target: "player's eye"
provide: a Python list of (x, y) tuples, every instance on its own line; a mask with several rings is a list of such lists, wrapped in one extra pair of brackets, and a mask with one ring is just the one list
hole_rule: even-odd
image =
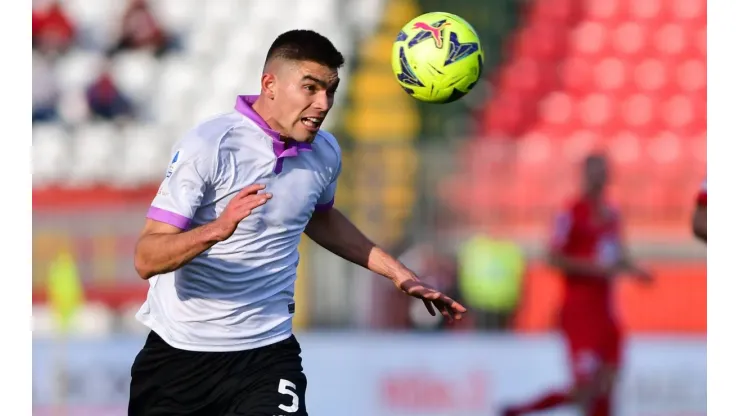
[(312, 93), (316, 92), (316, 86), (311, 84), (304, 85), (304, 90), (305, 90)]

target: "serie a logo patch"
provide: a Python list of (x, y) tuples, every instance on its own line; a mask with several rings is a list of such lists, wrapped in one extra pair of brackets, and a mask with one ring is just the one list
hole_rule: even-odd
[(174, 172), (179, 160), (181, 160), (181, 150), (177, 150), (174, 155), (168, 168), (166, 174), (166, 178), (169, 178)]

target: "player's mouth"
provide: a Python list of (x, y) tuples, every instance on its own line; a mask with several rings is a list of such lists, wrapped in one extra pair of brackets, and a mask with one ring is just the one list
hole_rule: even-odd
[(301, 119), (301, 123), (310, 131), (313, 132), (317, 132), (320, 128), (321, 125), (323, 121), (323, 118), (319, 117), (305, 117)]

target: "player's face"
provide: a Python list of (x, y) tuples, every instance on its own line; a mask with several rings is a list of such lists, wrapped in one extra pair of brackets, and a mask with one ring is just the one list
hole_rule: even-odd
[(337, 70), (314, 62), (302, 61), (298, 62), (288, 62), (278, 76), (275, 83), (275, 105), (277, 109), (278, 121), (291, 138), (302, 142), (311, 141), (315, 137), (334, 102), (334, 97), (339, 81)]
[(606, 186), (608, 179), (608, 168), (606, 160), (602, 158), (594, 158), (587, 160), (584, 171), (585, 177), (584, 179), (588, 192), (598, 191), (602, 191)]

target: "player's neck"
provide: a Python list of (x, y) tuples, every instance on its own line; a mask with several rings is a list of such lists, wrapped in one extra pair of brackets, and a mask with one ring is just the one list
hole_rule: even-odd
[(290, 138), (285, 132), (281, 125), (276, 121), (272, 114), (273, 114), (268, 101), (261, 94), (255, 101), (252, 105), (252, 109), (266, 122), (270, 129), (274, 130), (275, 132), (279, 133), (281, 140), (290, 139)]
[(594, 204), (598, 204), (602, 203), (604, 198), (603, 195), (603, 191), (601, 190), (586, 190), (583, 195), (584, 199)]

